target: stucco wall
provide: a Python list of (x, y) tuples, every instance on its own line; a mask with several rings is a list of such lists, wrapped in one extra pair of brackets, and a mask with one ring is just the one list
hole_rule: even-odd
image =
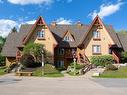
[(16, 58), (14, 57), (6, 57), (6, 66), (8, 66), (16, 61)]
[(57, 43), (53, 36), (53, 35), (48, 28), (46, 29), (45, 30), (45, 38), (43, 39), (38, 39), (37, 34), (38, 31), (42, 29), (41, 25), (40, 27), (39, 25), (34, 31), (32, 35), (29, 40), (29, 43), (31, 41), (35, 43), (43, 44), (45, 49), (50, 53), (51, 53), (53, 57), (54, 55), (54, 47)]
[[(86, 41), (84, 49), (85, 47), (85, 54), (89, 57), (93, 55), (92, 49), (92, 45), (100, 45), (101, 47), (101, 54), (104, 55), (109, 54), (109, 44), (114, 44), (114, 43), (110, 36), (104, 27), (102, 29), (98, 29), (94, 26), (91, 30), (86, 38)], [(100, 41), (98, 40), (94, 40), (93, 37), (93, 31), (95, 30), (100, 31)]]

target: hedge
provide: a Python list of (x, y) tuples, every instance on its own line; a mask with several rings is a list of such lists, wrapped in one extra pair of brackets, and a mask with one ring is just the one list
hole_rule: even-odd
[(95, 64), (97, 66), (106, 66), (108, 64), (112, 64), (113, 62), (114, 61), (112, 56), (110, 55), (103, 55), (101, 56), (92, 56), (90, 59), (91, 63)]

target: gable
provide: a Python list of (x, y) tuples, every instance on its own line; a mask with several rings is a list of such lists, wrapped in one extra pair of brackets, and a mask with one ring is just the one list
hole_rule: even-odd
[[(86, 34), (85, 36), (84, 34), (84, 37), (81, 43), (80, 42), (80, 46), (84, 46), (85, 42), (86, 43), (88, 39), (87, 38), (88, 35), (90, 35), (90, 32), (93, 31), (97, 31), (103, 29), (104, 30), (106, 35), (110, 41), (112, 45), (113, 44), (117, 44), (115, 40), (114, 39), (114, 38), (119, 39), (117, 38), (115, 33), (109, 33), (113, 31), (108, 30), (106, 26), (107, 25), (104, 25), (102, 21), (99, 17), (100, 16), (96, 16), (89, 28)], [(112, 37), (113, 35), (114, 37)], [(116, 36), (114, 36), (114, 35), (115, 35)]]
[[(36, 36), (37, 38), (38, 33), (36, 32), (44, 30), (46, 35), (47, 29), (49, 33), (50, 32), (49, 35), (51, 35), (51, 37), (54, 41), (56, 45), (57, 43), (57, 42), (54, 37), (52, 33), (51, 33), (43, 18), (41, 17), (39, 17), (37, 21), (36, 20), (35, 25), (34, 23), (31, 29), (24, 39), (23, 40), (23, 44), (25, 44), (30, 41), (35, 39)], [(46, 37), (46, 36), (45, 35), (45, 37)]]
[(69, 31), (65, 32), (65, 33), (62, 40), (65, 41), (70, 42), (74, 42), (74, 35), (73, 37), (72, 33), (69, 32), (71, 31)]

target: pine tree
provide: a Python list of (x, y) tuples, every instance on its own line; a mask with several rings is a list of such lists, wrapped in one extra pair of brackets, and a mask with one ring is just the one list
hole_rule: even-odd
[(16, 27), (13, 27), (11, 31), (15, 33), (17, 32), (17, 31)]

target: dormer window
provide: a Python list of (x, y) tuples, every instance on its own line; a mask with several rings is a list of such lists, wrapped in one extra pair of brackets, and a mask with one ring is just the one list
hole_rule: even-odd
[(68, 42), (72, 42), (73, 41), (72, 37), (69, 36), (65, 36), (63, 40)]
[(43, 28), (40, 32), (39, 30), (37, 35), (38, 37), (39, 38), (44, 38), (45, 36), (45, 32)]
[(98, 31), (93, 31), (93, 39), (100, 39), (100, 32)]

